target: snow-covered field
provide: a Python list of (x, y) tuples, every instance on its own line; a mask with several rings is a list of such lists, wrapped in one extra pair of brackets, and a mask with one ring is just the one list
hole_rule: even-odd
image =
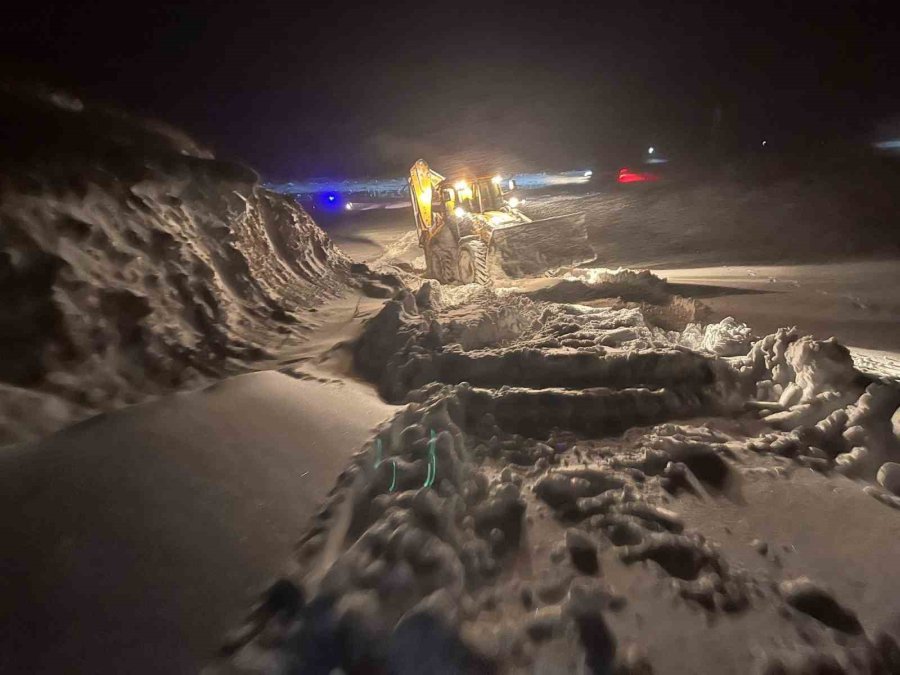
[[(740, 193), (702, 189), (685, 193), (552, 195), (528, 201), (534, 210), (586, 208), (598, 257), (591, 267), (480, 286), (445, 287), (421, 277), (422, 259), (406, 214), (372, 213), (329, 228), (341, 252), (296, 203), (262, 189), (251, 171), (216, 160), (178, 132), (52, 94), (29, 98), (3, 91), (6, 120), (27, 130), (4, 156), (2, 194), (4, 280), (3, 440), (37, 438), (85, 416), (256, 370), (275, 370), (103, 415), (37, 442), (6, 449), (3, 459), (5, 617), (3, 668), (18, 672), (175, 672), (191, 668), (214, 643), (222, 646), (208, 673), (648, 673), (900, 673), (897, 559), (900, 555), (900, 392), (896, 377), (897, 266), (863, 227), (847, 239), (858, 260), (837, 259), (835, 246), (847, 216), (823, 210), (786, 232), (783, 204), (819, 203), (796, 183), (773, 188), (782, 201), (759, 213), (759, 194), (729, 212)], [(218, 641), (218, 633), (255, 587), (283, 569), (242, 625)], [(47, 127), (68, 129), (52, 147), (34, 142)]]

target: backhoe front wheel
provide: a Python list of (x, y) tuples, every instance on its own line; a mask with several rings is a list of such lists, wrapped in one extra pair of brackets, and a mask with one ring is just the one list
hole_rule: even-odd
[(458, 275), (459, 283), (464, 284), (478, 283), (485, 286), (489, 281), (488, 256), (487, 246), (477, 237), (463, 238), (459, 243), (458, 258)]
[(444, 226), (425, 246), (426, 276), (437, 280), (443, 284), (452, 284), (457, 283), (458, 253), (456, 241), (449, 229)]

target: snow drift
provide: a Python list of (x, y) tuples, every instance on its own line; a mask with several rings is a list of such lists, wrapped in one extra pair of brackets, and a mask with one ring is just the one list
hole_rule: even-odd
[(294, 201), (261, 188), (256, 174), (243, 166), (217, 160), (184, 135), (157, 122), (138, 119), (51, 91), (0, 89), (0, 126), (4, 150), (0, 159), (0, 277), (3, 281), (0, 311), (4, 357), (0, 369), (0, 442), (32, 438), (93, 413), (253, 368), (303, 340), (315, 323), (314, 307), (353, 284), (348, 260)]
[[(678, 512), (695, 504), (742, 504), (754, 481), (787, 478), (795, 468), (819, 477), (842, 473), (872, 481), (879, 464), (900, 459), (892, 418), (900, 402), (900, 389), (860, 375), (843, 346), (784, 330), (751, 343), (747, 328), (732, 319), (679, 332), (659, 328), (636, 308), (599, 307), (543, 302), (483, 289), (450, 291), (428, 281), (414, 294), (403, 290), (371, 321), (356, 345), (356, 364), (390, 400), (408, 404), (357, 453), (299, 543), (292, 572), (272, 586), (245, 626), (228, 639), (220, 672), (447, 672), (457, 673), (510, 672), (747, 672), (754, 661), (760, 672), (895, 672), (900, 652), (894, 639), (825, 586), (785, 570), (776, 554), (763, 571), (705, 536), (711, 521), (689, 521)], [(864, 490), (893, 507), (890, 491), (863, 483)], [(892, 464), (879, 473), (881, 484), (894, 486)], [(768, 555), (765, 543), (757, 543), (758, 555)]]

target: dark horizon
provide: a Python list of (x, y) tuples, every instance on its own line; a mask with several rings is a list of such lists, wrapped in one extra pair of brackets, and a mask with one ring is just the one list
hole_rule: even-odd
[(199, 1), (168, 8), (98, 3), (80, 6), (19, 7), (0, 28), (5, 68), (181, 127), (221, 157), (246, 162), (273, 180), (318, 176), (395, 175), (420, 155), (439, 165), (470, 162), (508, 171), (578, 167), (633, 155), (650, 144), (672, 153), (708, 148), (717, 107), (722, 111), (718, 143), (748, 149), (766, 138), (773, 148), (865, 136), (878, 122), (900, 114), (900, 84), (897, 71), (900, 31), (887, 3), (869, 2), (803, 8), (727, 7), (704, 1), (677, 8), (661, 3), (488, 6), (466, 9), (399, 6), (302, 8), (298, 5), (225, 6)]

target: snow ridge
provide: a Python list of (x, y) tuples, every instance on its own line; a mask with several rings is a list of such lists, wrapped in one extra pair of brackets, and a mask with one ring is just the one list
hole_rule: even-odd
[[(900, 404), (900, 389), (860, 375), (843, 346), (785, 330), (752, 342), (736, 321), (678, 332), (654, 327), (637, 308), (603, 308), (540, 302), (512, 294), (472, 293), (468, 303), (443, 305), (441, 291), (430, 282), (415, 294), (403, 290), (372, 320), (356, 345), (356, 364), (392, 401), (408, 403), (355, 456), (299, 543), (292, 572), (272, 586), (246, 625), (227, 640), (221, 672), (570, 672), (648, 673), (674, 662), (658, 660), (688, 641), (699, 646), (684, 653), (687, 672), (746, 672), (753, 661), (760, 672), (893, 672), (900, 650), (888, 633), (868, 631), (865, 620), (820, 583), (787, 575), (765, 541), (752, 544), (770, 567), (743, 564), (678, 511), (741, 502), (760, 480), (779, 480), (799, 470), (818, 477), (841, 473), (871, 481), (881, 463), (900, 458), (891, 416)], [(731, 643), (723, 638), (733, 625), (755, 626)], [(870, 484), (864, 490), (893, 506), (889, 491)], [(886, 468), (878, 480), (894, 486)]]
[(161, 125), (85, 104), (59, 106), (55, 98), (4, 89), (0, 94), (4, 128), (20, 130), (6, 147), (0, 173), (0, 218), (4, 224), (0, 246), (0, 275), (4, 279), (0, 318), (4, 328), (4, 357), (0, 380), (0, 442), (34, 438), (88, 415), (246, 370), (275, 356), (267, 345), (295, 346), (317, 322), (309, 310), (344, 292), (351, 281), (348, 260), (294, 201), (263, 189), (253, 170), (214, 159), (183, 136)]

